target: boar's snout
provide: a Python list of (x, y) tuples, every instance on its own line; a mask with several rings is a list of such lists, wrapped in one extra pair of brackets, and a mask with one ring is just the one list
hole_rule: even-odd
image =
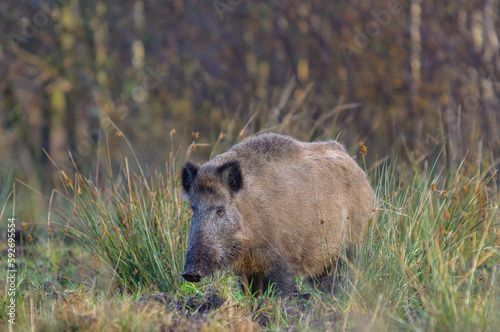
[(186, 266), (184, 270), (181, 275), (182, 275), (183, 278), (190, 282), (198, 282), (201, 280), (202, 276), (195, 270), (194, 266)]

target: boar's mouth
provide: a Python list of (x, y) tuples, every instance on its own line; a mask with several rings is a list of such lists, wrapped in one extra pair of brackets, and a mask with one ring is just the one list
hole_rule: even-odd
[[(181, 274), (182, 277), (186, 280), (190, 282), (198, 282), (203, 278), (208, 275), (214, 272), (216, 264), (212, 264), (209, 262), (204, 262), (201, 264), (189, 264), (189, 262), (185, 265), (184, 270)], [(212, 266), (212, 268), (209, 267)]]
[(204, 277), (198, 273), (194, 268), (195, 267), (186, 267), (182, 273), (181, 276), (186, 280), (190, 282), (198, 282)]
[(217, 264), (210, 259), (210, 255), (207, 254), (207, 252), (203, 252), (202, 248), (197, 247), (187, 253), (186, 258), (186, 262), (184, 266), (184, 271), (180, 274), (183, 278), (190, 282), (199, 282), (203, 278), (213, 272), (216, 268)]
[[(201, 250), (195, 250), (186, 254), (186, 261), (183, 272), (180, 274), (184, 279), (190, 282), (199, 282), (201, 279), (217, 270), (223, 269), (231, 266), (231, 264), (237, 256), (238, 250), (240, 246), (236, 244), (234, 244), (226, 248), (224, 255), (211, 260), (210, 257), (207, 253), (201, 255)], [(198, 258), (201, 256), (203, 259)]]

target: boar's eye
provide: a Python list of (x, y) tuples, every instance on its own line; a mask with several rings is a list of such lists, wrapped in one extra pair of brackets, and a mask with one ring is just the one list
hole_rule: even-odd
[(216, 211), (217, 216), (221, 217), (222, 216), (223, 216), (225, 212), (223, 208), (218, 208)]

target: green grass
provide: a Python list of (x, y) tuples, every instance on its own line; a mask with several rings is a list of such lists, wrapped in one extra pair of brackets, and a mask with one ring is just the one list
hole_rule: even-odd
[[(181, 278), (190, 214), (187, 203), (183, 201), (178, 177), (179, 167), (185, 159), (179, 151), (172, 154), (163, 170), (151, 171), (134, 160), (135, 173), (126, 158), (118, 173), (108, 169), (105, 181), (97, 185), (77, 171), (71, 176), (60, 170), (63, 187), (60, 193), (70, 204), (60, 206), (61, 222), (53, 225), (52, 234), (28, 245), (28, 254), (20, 258), (17, 329), (29, 330), (32, 323), (39, 330), (194, 330), (253, 330), (259, 328), (258, 323), (266, 321), (269, 330), (352, 330), (496, 330), (500, 320), (498, 305), (500, 298), (500, 220), (498, 180), (495, 161), (491, 151), (474, 153), (457, 165), (449, 164), (445, 155), (408, 163), (396, 158), (382, 163), (369, 172), (378, 199), (375, 219), (370, 221), (369, 232), (354, 261), (342, 274), (348, 275), (334, 294), (311, 289), (301, 280), (297, 280), (301, 292), (311, 292), (310, 301), (287, 301), (271, 296), (259, 298), (244, 297), (236, 277), (226, 272), (218, 272), (197, 284), (185, 282)], [(0, 289), (0, 302), (8, 299), (3, 284)], [(161, 300), (142, 295), (164, 293)], [(0, 310), (1, 323), (6, 325), (6, 313)], [(214, 309), (207, 304), (216, 301), (222, 302)], [(68, 236), (76, 240), (77, 244), (66, 241)]]

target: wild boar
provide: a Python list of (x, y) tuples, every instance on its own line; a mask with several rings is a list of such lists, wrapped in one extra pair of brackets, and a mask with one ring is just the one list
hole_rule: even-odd
[(190, 200), (193, 213), (190, 228), (183, 276), (187, 281), (196, 282), (218, 269), (231, 269), (242, 278), (243, 290), (261, 294), (267, 290), (269, 285), (274, 284), (279, 295), (288, 296), (296, 290), (293, 281), (295, 275), (317, 278), (325, 277), (336, 263), (344, 250), (349, 251), (363, 239), (374, 196), (366, 175), (340, 143), (333, 141), (306, 143), (279, 134), (262, 134), (246, 140), (201, 166), (188, 161), (182, 169), (182, 184), (185, 197)]

